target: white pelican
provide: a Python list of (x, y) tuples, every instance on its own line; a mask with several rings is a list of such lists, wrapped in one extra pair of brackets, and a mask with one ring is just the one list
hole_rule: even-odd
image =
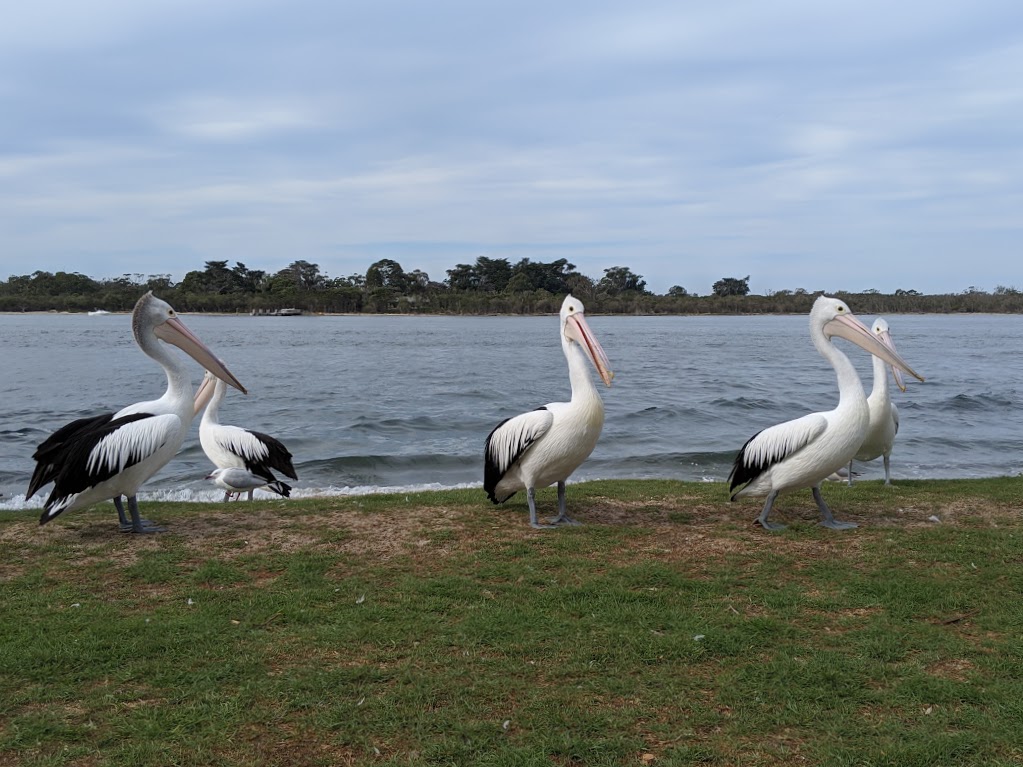
[[(888, 365), (878, 357), (873, 357), (873, 388), (867, 399), (869, 411), (869, 425), (862, 443), (854, 458), (858, 461), (869, 461), (883, 455), (885, 475), (885, 485), (890, 485), (890, 457), (894, 441), (899, 428), (899, 412), (889, 395), (888, 370), (892, 370), (895, 382), (901, 391), (906, 390), (901, 371), (897, 367)], [(895, 347), (890, 334), (888, 323), (882, 318), (877, 318), (871, 329), (881, 342), (894, 351)], [(850, 459), (848, 484), (853, 485), (852, 461)]]
[(215, 468), (206, 478), (212, 481), (226, 491), (225, 500), (233, 493), (240, 495), (243, 492), (248, 491), (250, 501), (255, 488), (267, 488), (284, 497), (289, 497), (291, 487), (284, 482), (239, 467)]
[[(560, 332), (563, 350), (568, 362), (572, 394), (570, 402), (555, 402), (503, 421), (487, 437), (484, 450), (485, 465), (484, 488), (493, 504), (502, 503), (519, 490), (526, 489), (531, 525), (536, 528), (551, 527), (561, 523), (578, 524), (566, 514), (565, 480), (590, 455), (600, 435), (604, 419), (603, 403), (586, 366), (586, 358), (591, 361), (606, 386), (610, 387), (613, 376), (605, 353), (586, 322), (582, 303), (569, 294), (563, 302), (560, 313)], [(559, 514), (549, 525), (539, 525), (535, 504), (535, 488), (548, 486), (557, 482)]]
[(839, 404), (834, 410), (815, 413), (765, 429), (749, 439), (737, 454), (729, 479), (731, 490), (744, 486), (731, 496), (732, 500), (749, 495), (768, 497), (757, 520), (765, 529), (776, 530), (785, 526), (767, 521), (774, 502), (780, 493), (810, 487), (822, 516), (822, 525), (834, 529), (855, 528), (855, 523), (836, 521), (821, 495), (820, 485), (828, 476), (846, 466), (859, 448), (870, 422), (867, 400), (857, 373), (847, 356), (835, 346), (831, 339), (835, 336), (847, 339), (885, 361), (922, 380), (895, 351), (886, 346), (855, 317), (843, 301), (822, 295), (814, 303), (809, 320), (811, 337), (815, 347), (836, 371), (839, 388)]
[[(277, 481), (272, 471), (276, 470), (293, 479), (297, 479), (290, 452), (280, 441), (266, 434), (229, 425), (221, 425), (217, 419), (220, 405), (226, 395), (227, 389), (226, 384), (207, 372), (196, 394), (194, 408), (196, 413), (205, 405), (205, 411), (200, 423), (200, 442), (204, 451), (213, 464), (220, 469), (242, 469), (254, 478), (264, 478), (263, 483), (244, 486), (251, 501), (255, 487), (268, 486), (275, 492), (288, 497), (290, 486)], [(232, 473), (232, 481), (242, 483), (240, 476)], [(225, 502), (230, 498), (231, 490), (225, 494)], [(218, 485), (226, 488), (224, 484), (218, 481)], [(280, 488), (285, 488), (288, 492), (282, 492)]]
[[(40, 444), (33, 457), (37, 464), (26, 495), (30, 497), (51, 480), (55, 484), (44, 506), (40, 524), (45, 524), (64, 511), (81, 509), (110, 498), (117, 508), (122, 530), (145, 534), (162, 530), (140, 517), (136, 497), (138, 488), (164, 466), (181, 447), (194, 416), (192, 388), (188, 366), (161, 341), (177, 346), (203, 366), (243, 392), (244, 388), (225, 366), (180, 320), (172, 307), (154, 296), (151, 291), (140, 297), (132, 313), (132, 330), (136, 342), (143, 352), (163, 367), (167, 377), (167, 390), (160, 399), (131, 405), (117, 412), (77, 420), (61, 428)], [(126, 520), (121, 495), (127, 497), (132, 521)]]

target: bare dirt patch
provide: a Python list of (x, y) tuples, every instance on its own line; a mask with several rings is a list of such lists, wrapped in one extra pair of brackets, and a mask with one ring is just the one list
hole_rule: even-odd
[(927, 673), (937, 677), (962, 682), (966, 681), (975, 667), (973, 663), (967, 659), (957, 658), (953, 658), (940, 661), (926, 668)]

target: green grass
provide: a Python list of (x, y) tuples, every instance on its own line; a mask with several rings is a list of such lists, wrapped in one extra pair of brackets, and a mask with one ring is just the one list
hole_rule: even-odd
[[(837, 533), (819, 528), (808, 492), (781, 499), (772, 517), (791, 526), (775, 535), (751, 526), (759, 502), (726, 503), (722, 485), (646, 481), (592, 482), (569, 487), (569, 510), (586, 525), (534, 532), (520, 497), (496, 509), (477, 491), (225, 504), (145, 504), (145, 515), (169, 527), (165, 535), (140, 537), (120, 534), (110, 505), (68, 515), (40, 529), (32, 512), (0, 515), (0, 765), (740, 765), (1011, 765), (1023, 761), (1023, 523), (1023, 479), (871, 483), (824, 488), (837, 517), (859, 521), (859, 529)], [(555, 507), (553, 490), (538, 493), (542, 515)]]

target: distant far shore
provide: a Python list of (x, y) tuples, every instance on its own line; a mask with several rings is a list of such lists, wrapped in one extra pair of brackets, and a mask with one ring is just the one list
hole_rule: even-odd
[[(542, 317), (556, 315), (557, 311), (511, 312), (484, 311), (480, 312), (432, 312), (426, 311), (404, 312), (328, 312), (304, 311), (299, 317), (386, 317), (401, 318), (424, 317)], [(587, 310), (588, 316), (649, 317), (679, 316), (684, 317), (735, 316), (756, 316), (773, 315), (780, 316), (803, 315), (808, 311), (788, 309), (762, 309), (753, 311), (611, 311)], [(1009, 315), (1023, 314), (1023, 308), (947, 309), (871, 308), (850, 303), (852, 309), (856, 314), (871, 315), (881, 314), (900, 315)], [(180, 310), (183, 315), (196, 315), (233, 317), (270, 318), (286, 322), (292, 318), (267, 314), (253, 315), (247, 311)], [(89, 311), (45, 310), (12, 311), (0, 309), (0, 316), (89, 316)], [(130, 310), (111, 310), (101, 316), (130, 316)]]

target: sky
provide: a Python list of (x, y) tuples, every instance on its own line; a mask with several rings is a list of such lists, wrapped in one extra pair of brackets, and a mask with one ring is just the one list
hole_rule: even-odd
[(447, 269), (483, 257), (550, 262), (563, 257), (594, 280), (615, 265), (631, 268), (658, 294), (677, 284), (702, 295), (721, 277), (746, 277), (754, 294), (786, 289), (945, 293), (1023, 284), (1023, 3), (976, 0), (844, 0), (556, 2), (273, 0), (38, 0), (8, 5), (0, 32), (0, 278), (37, 271), (75, 271), (100, 279), (129, 274), (170, 274), (175, 281), (212, 259), (274, 272), (301, 258), (331, 277), (354, 275), (384, 257), (443, 281)]

